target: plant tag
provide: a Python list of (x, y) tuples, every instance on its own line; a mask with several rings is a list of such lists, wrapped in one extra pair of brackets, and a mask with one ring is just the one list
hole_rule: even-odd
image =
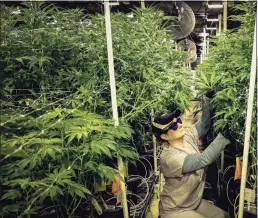
[(103, 213), (102, 209), (99, 204), (94, 197), (91, 202), (98, 214), (99, 215), (101, 215)]
[(249, 202), (254, 203), (255, 203), (255, 190), (246, 188), (245, 190), (244, 199)]

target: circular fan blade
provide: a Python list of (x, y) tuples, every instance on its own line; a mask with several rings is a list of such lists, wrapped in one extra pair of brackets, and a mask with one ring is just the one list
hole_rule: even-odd
[(177, 44), (180, 50), (185, 51), (188, 53), (187, 57), (187, 61), (189, 61), (191, 63), (195, 62), (197, 58), (197, 49), (195, 44), (191, 40), (185, 39), (186, 40), (182, 40), (177, 43), (179, 44)]
[(173, 2), (162, 2), (157, 4), (156, 7), (164, 12), (165, 15), (175, 15), (175, 10), (177, 13), (177, 19), (172, 21), (168, 27), (168, 31), (174, 36), (175, 40), (179, 40), (184, 38), (188, 36), (193, 30), (195, 26), (195, 18), (194, 13), (192, 10), (185, 2), (177, 1), (175, 6)]

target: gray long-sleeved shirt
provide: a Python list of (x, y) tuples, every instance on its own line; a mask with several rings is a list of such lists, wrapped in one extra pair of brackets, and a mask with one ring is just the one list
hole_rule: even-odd
[[(189, 154), (185, 157), (183, 164), (182, 171), (182, 173), (189, 173), (197, 170), (203, 168), (211, 163), (216, 160), (220, 153), (230, 141), (223, 136), (223, 135), (219, 134), (211, 144), (205, 149), (203, 153)], [(210, 100), (206, 98), (205, 97), (203, 108), (203, 113), (201, 118), (196, 124), (195, 123), (199, 138), (203, 137), (207, 132), (209, 128), (210, 124), (210, 103), (209, 105)]]

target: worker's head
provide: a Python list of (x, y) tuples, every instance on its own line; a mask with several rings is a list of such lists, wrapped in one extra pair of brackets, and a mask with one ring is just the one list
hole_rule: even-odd
[(181, 113), (181, 111), (177, 109), (172, 113), (168, 113), (167, 111), (159, 113), (155, 118), (152, 124), (152, 130), (157, 139), (172, 142), (179, 139), (183, 137), (185, 133), (182, 125), (182, 121), (180, 117)]

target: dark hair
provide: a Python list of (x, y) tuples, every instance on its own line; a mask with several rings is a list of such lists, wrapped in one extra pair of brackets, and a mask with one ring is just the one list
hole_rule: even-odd
[(163, 134), (167, 133), (167, 128), (166, 130), (159, 128), (154, 125), (154, 123), (164, 125), (168, 124), (175, 118), (179, 117), (181, 115), (181, 111), (178, 109), (172, 112), (172, 113), (166, 110), (164, 110), (158, 113), (157, 114), (154, 119), (152, 126), (152, 131), (156, 138), (159, 140), (165, 141), (159, 136), (162, 134)]

